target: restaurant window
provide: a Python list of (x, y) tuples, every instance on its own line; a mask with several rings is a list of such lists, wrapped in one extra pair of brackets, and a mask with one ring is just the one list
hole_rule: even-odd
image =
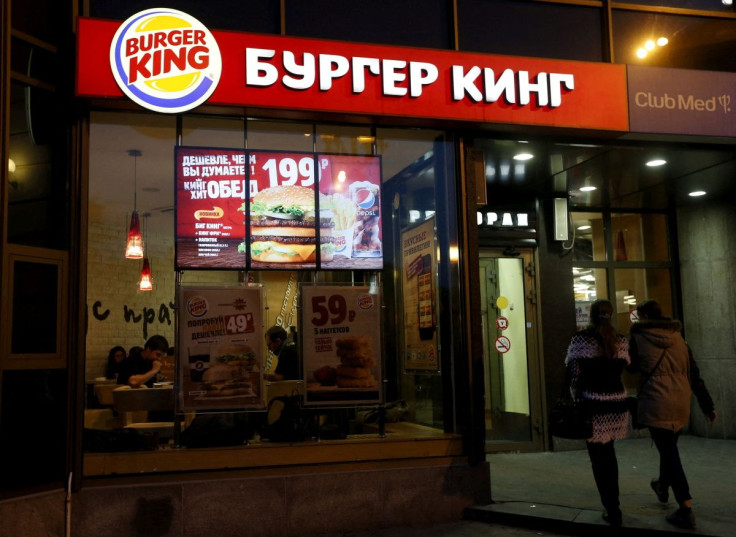
[(630, 314), (635, 309), (637, 304), (649, 299), (657, 300), (662, 305), (662, 311), (673, 312), (673, 306), (670, 270), (663, 268), (634, 268), (630, 269), (614, 269), (615, 305), (619, 330), (627, 333), (632, 320)]
[[(375, 129), (370, 127), (193, 115), (182, 116), (180, 146), (302, 154), (323, 154), (362, 157), (377, 155), (381, 160), (383, 270), (300, 270), (285, 266), (277, 270), (174, 269), (176, 252), (174, 187), (177, 129), (176, 118), (154, 114), (93, 112), (90, 127), (88, 265), (87, 295), (89, 319), (86, 352), (85, 450), (89, 451), (111, 450), (103, 435), (112, 435), (127, 424), (150, 423), (147, 432), (158, 434), (158, 447), (172, 445), (170, 421), (154, 422), (150, 414), (138, 415), (127, 407), (116, 408), (117, 381), (109, 374), (108, 363), (118, 346), (128, 355), (154, 335), (163, 335), (171, 347), (176, 347), (177, 293), (179, 286), (227, 287), (258, 286), (263, 287), (262, 332), (275, 324), (287, 328), (289, 338), (300, 345), (303, 332), (300, 304), (303, 285), (321, 284), (371, 287), (383, 290), (381, 338), (384, 366), (381, 381), (389, 421), (415, 423), (444, 431), (449, 377), (444, 371), (441, 353), (450, 353), (439, 332), (443, 314), (440, 307), (441, 281), (451, 275), (437, 271), (440, 247), (447, 240), (438, 229), (438, 222), (445, 226), (452, 214), (436, 215), (437, 185), (444, 181), (452, 146), (439, 131)], [(339, 410), (326, 407), (320, 419), (347, 432), (362, 432), (357, 422), (368, 417), (372, 422), (366, 432), (375, 433), (376, 404), (353, 404)], [(133, 210), (139, 214), (144, 249), (153, 277), (153, 291), (139, 289), (142, 261), (125, 258), (125, 245)], [(182, 346), (162, 359), (163, 369), (156, 382), (161, 385), (178, 382), (196, 362), (197, 354)], [(231, 424), (249, 422), (250, 432), (267, 418), (263, 409), (217, 412)], [(421, 252), (431, 263), (401, 250), (401, 237), (419, 228), (427, 232)], [(412, 263), (423, 277), (421, 287), (414, 278), (402, 282), (402, 273), (392, 268)], [(209, 411), (176, 413), (184, 431)], [(264, 372), (273, 372), (279, 359), (265, 349), (260, 359)], [(116, 438), (112, 451), (127, 449), (122, 437)], [(143, 440), (131, 449), (151, 448)], [(178, 374), (175, 359), (183, 370)]]
[(606, 260), (606, 249), (605, 236), (602, 213), (571, 212), (572, 225), (573, 247), (573, 260), (602, 261)]
[(588, 61), (603, 61), (601, 7), (594, 7), (514, 0), (458, 0), (458, 29), (460, 50), (495, 54)]

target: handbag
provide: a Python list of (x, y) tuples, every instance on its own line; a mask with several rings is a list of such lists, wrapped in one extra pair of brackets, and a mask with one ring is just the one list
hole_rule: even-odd
[(567, 370), (564, 384), (560, 396), (550, 412), (549, 421), (549, 426), (552, 436), (568, 439), (587, 439), (593, 437), (593, 428), (592, 419), (588, 411), (585, 402), (572, 396), (570, 388), (570, 377), (569, 370)]

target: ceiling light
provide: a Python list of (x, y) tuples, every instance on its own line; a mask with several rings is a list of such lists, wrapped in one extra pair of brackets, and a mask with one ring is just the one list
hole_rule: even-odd
[(643, 48), (641, 48), (637, 50), (636, 55), (638, 58), (642, 59), (646, 57), (647, 55), (647, 51)]
[(648, 40), (645, 44), (644, 48), (647, 50), (653, 50), (656, 46), (655, 42), (651, 40)]
[(665, 37), (661, 37), (657, 39), (657, 45), (661, 47), (666, 46), (668, 43), (668, 39)]
[(144, 291), (149, 291), (153, 290), (152, 276), (152, 272), (150, 267), (150, 263), (148, 257), (144, 257), (143, 260), (139, 284), (139, 290)]
[(588, 192), (597, 190), (597, 187), (591, 185), (587, 185), (582, 187), (579, 189), (581, 192)]
[(722, 0), (722, 4), (725, 5), (732, 5), (733, 1), (731, 0)]
[(662, 159), (654, 159), (652, 160), (647, 162), (645, 166), (652, 167), (658, 167), (666, 164), (667, 162), (666, 160)]
[(519, 153), (513, 157), (514, 160), (523, 161), (529, 160), (533, 158), (535, 156), (529, 153)]
[(591, 226), (589, 225), (580, 225), (582, 226), (577, 227), (577, 229), (582, 231), (591, 229)]
[(688, 195), (691, 197), (697, 197), (705, 195), (707, 193), (704, 191), (700, 190), (698, 191), (694, 191), (689, 193)]
[(16, 170), (16, 164), (13, 159), (9, 158), (8, 161), (8, 170), (10, 173), (14, 173)]
[(357, 136), (357, 141), (361, 143), (371, 143), (375, 141), (375, 138), (372, 136)]

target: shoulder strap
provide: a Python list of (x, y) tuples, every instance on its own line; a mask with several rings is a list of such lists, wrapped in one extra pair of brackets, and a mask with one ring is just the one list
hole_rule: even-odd
[(667, 349), (665, 348), (660, 356), (658, 360), (652, 369), (644, 374), (641, 379), (640, 386), (644, 386), (644, 385), (649, 379), (660, 364), (665, 354)]

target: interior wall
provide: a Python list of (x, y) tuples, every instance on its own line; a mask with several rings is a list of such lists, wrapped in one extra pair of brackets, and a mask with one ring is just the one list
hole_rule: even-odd
[(677, 213), (685, 335), (692, 349), (704, 380), (715, 402), (718, 419), (713, 426), (708, 425), (694, 400), (690, 431), (700, 436), (730, 439), (736, 438), (736, 356), (736, 243), (736, 214), (731, 203), (715, 201), (708, 204), (702, 204), (681, 208)]

